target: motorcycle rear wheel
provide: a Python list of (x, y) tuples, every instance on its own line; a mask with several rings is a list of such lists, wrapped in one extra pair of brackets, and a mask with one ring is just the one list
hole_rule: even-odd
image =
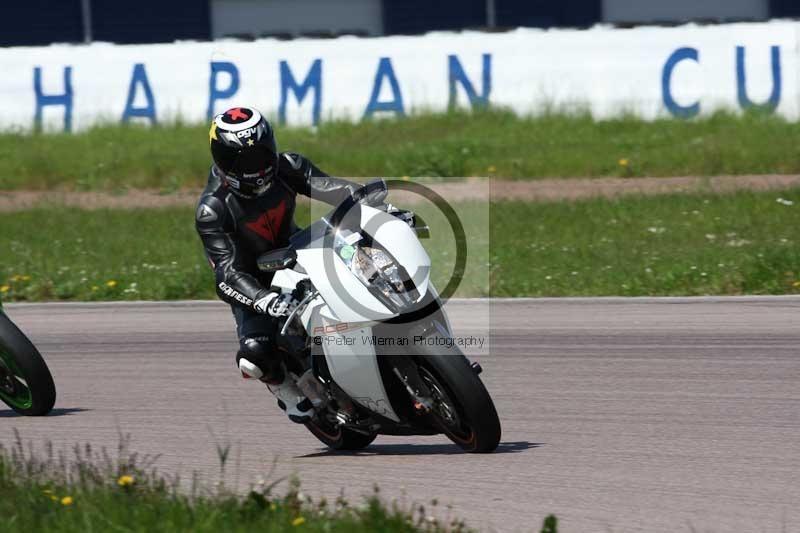
[(48, 414), (55, 404), (56, 392), (52, 376), (46, 364), (37, 349), (6, 315), (0, 311), (0, 399), (18, 413), (28, 416), (42, 416)]
[(340, 426), (334, 427), (313, 420), (305, 424), (308, 430), (324, 444), (333, 450), (342, 451), (351, 451), (364, 449), (372, 443), (377, 436), (376, 432), (367, 434), (355, 431)]

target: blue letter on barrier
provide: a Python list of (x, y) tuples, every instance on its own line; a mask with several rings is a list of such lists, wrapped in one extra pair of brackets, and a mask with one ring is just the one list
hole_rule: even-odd
[[(233, 97), (239, 91), (239, 72), (237, 67), (231, 62), (210, 62), (211, 71), (209, 81), (209, 98), (207, 112), (207, 120), (211, 120), (214, 114), (214, 107), (217, 100), (225, 99)], [(222, 89), (217, 86), (217, 80), (219, 72), (224, 72), (230, 75), (230, 82), (227, 88)]]
[(312, 115), (313, 124), (317, 125), (320, 119), (322, 90), (321, 80), (322, 64), (321, 59), (316, 59), (313, 63), (304, 81), (300, 85), (296, 81), (287, 62), (282, 60), (280, 64), (281, 88), (281, 98), (279, 106), (279, 121), (286, 124), (286, 109), (289, 89), (295, 94), (298, 104), (302, 103), (307, 94), (310, 89), (314, 88), (314, 99)]
[[(364, 114), (364, 118), (369, 118), (376, 112), (393, 112), (401, 116), (405, 115), (403, 100), (390, 58), (384, 56), (380, 61), (375, 77), (371, 97)], [(393, 100), (382, 102), (378, 101), (380, 90), (382, 86), (384, 78), (388, 78), (393, 95)]]
[(480, 97), (476, 92), (472, 83), (467, 77), (457, 56), (453, 55), (448, 55), (449, 77), (449, 101), (448, 106), (451, 108), (456, 105), (456, 84), (460, 83), (465, 91), (472, 107), (487, 107), (489, 104), (489, 100), (492, 84), (491, 72), (492, 58), (491, 54), (483, 54), (482, 87), (482, 91)]
[(745, 48), (742, 46), (737, 46), (736, 51), (737, 91), (739, 104), (743, 108), (758, 107), (772, 113), (778, 106), (781, 100), (782, 86), (782, 76), (780, 60), (780, 50), (779, 46), (771, 46), (771, 58), (773, 82), (772, 92), (766, 104), (761, 105), (757, 105), (752, 102), (747, 95), (745, 61)]
[[(126, 105), (122, 117), (122, 121), (126, 123), (133, 117), (148, 118), (152, 124), (156, 124), (156, 113), (154, 97), (148, 80), (144, 65), (138, 62), (134, 67), (129, 89)], [(137, 108), (133, 106), (137, 89), (137, 84), (142, 86), (147, 104), (145, 107)]]
[(662, 91), (664, 104), (670, 113), (676, 117), (689, 118), (696, 116), (700, 110), (700, 104), (696, 103), (690, 106), (680, 106), (674, 99), (671, 92), (671, 80), (673, 72), (678, 63), (685, 60), (699, 61), (699, 54), (697, 49), (685, 47), (677, 50), (669, 57), (664, 67), (662, 77)]
[(72, 120), (73, 94), (71, 82), (71, 66), (65, 67), (63, 75), (64, 81), (64, 93), (55, 95), (45, 95), (42, 90), (41, 75), (41, 67), (34, 67), (34, 89), (36, 101), (35, 115), (34, 118), (35, 128), (41, 129), (42, 125), (42, 111), (45, 106), (64, 106), (65, 110), (64, 119), (64, 132), (70, 132), (72, 128)]

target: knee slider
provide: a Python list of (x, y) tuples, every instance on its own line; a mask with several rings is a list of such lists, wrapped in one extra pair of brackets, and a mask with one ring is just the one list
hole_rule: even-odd
[(242, 340), (241, 347), (236, 356), (236, 362), (239, 367), (241, 363), (241, 359), (245, 359), (260, 369), (262, 374), (261, 381), (281, 383), (284, 379), (284, 372), (279, 358), (275, 355), (271, 344), (265, 336), (264, 338), (246, 338)]

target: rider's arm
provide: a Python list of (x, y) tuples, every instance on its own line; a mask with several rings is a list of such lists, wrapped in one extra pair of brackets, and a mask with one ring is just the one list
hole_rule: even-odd
[(359, 184), (338, 178), (331, 177), (319, 169), (307, 158), (299, 154), (291, 152), (285, 152), (280, 155), (279, 162), (279, 174), (284, 180), (295, 192), (332, 205), (337, 205), (347, 198), (351, 196), (353, 192), (360, 188)]
[(223, 301), (263, 313), (268, 303), (274, 298), (275, 294), (260, 284), (256, 278), (241, 269), (241, 258), (236, 245), (226, 225), (226, 210), (220, 199), (212, 195), (206, 195), (200, 201), (196, 214), (196, 228), (203, 243), (207, 257), (215, 273), (217, 294)]

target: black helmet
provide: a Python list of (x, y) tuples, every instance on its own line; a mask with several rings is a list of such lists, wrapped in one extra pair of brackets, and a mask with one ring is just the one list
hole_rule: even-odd
[(234, 193), (246, 198), (252, 198), (264, 194), (269, 188), (278, 168), (278, 156), (273, 129), (257, 110), (238, 106), (218, 115), (213, 119), (209, 133), (211, 153), (215, 164), (222, 172), (224, 181)]

